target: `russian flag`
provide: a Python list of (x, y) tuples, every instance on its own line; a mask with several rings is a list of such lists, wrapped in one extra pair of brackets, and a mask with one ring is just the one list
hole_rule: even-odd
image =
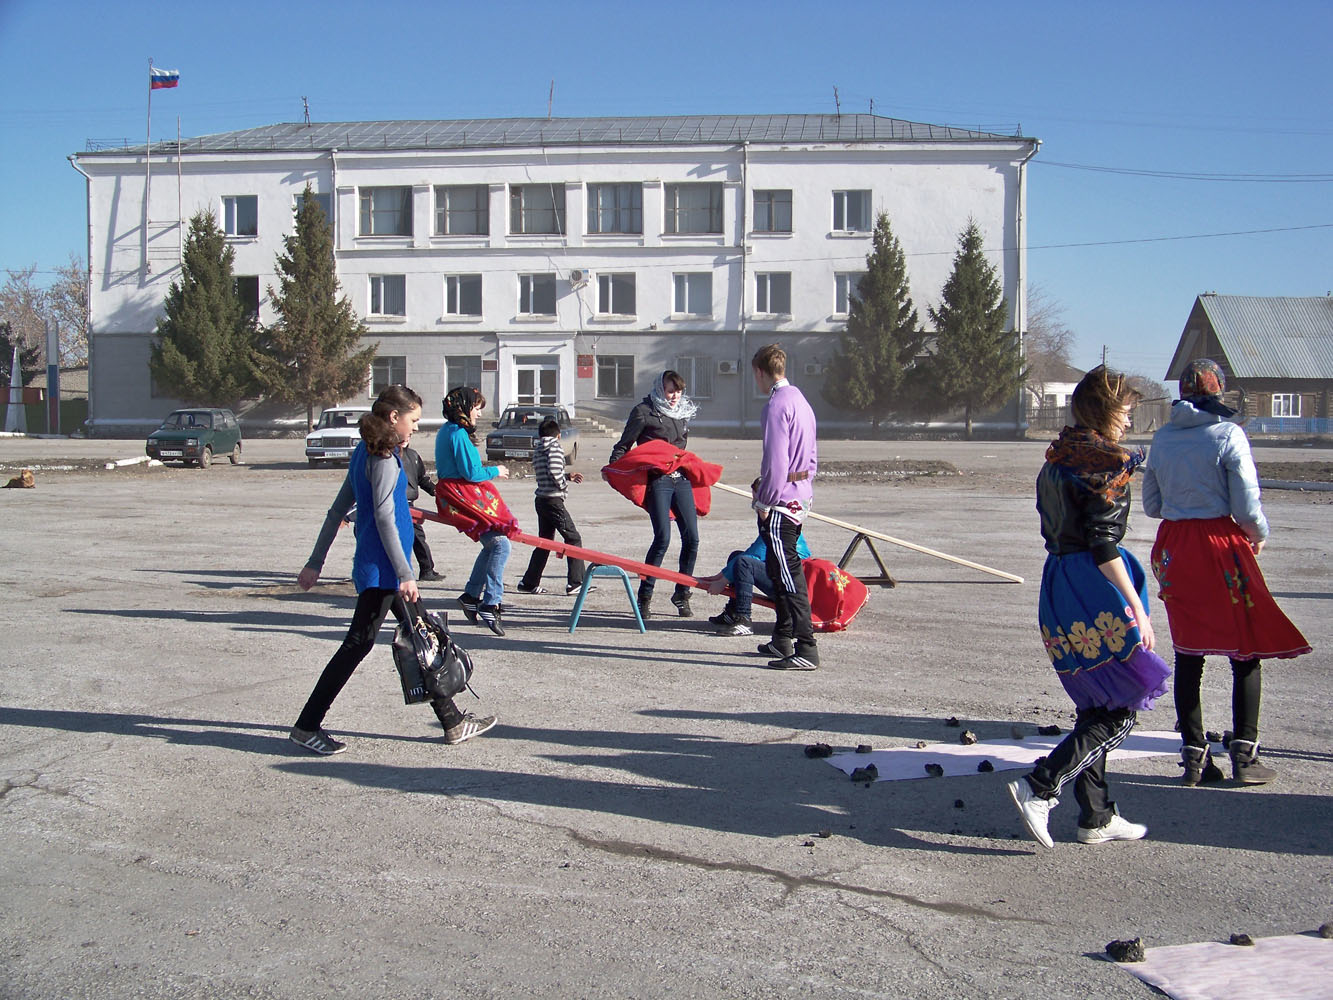
[(172, 70), (150, 67), (150, 90), (162, 89), (178, 87), (180, 74), (178, 70)]

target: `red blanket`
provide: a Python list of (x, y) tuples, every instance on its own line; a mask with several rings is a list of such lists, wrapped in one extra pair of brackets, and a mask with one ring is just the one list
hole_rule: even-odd
[(438, 481), (435, 493), (438, 511), (443, 522), (455, 527), (474, 541), (480, 541), (482, 534), (498, 531), (510, 537), (519, 531), (518, 522), (490, 481), (475, 483), (470, 481), (442, 479)]
[(711, 491), (709, 487), (720, 479), (723, 469), (722, 465), (706, 462), (690, 451), (677, 448), (665, 441), (653, 440), (635, 447), (615, 463), (603, 467), (602, 474), (610, 485), (637, 506), (643, 507), (648, 482), (652, 474), (678, 471), (690, 482), (694, 496), (698, 516), (707, 515), (711, 507)]
[(867, 601), (869, 594), (864, 583), (827, 560), (811, 558), (803, 561), (802, 568), (810, 598), (812, 621), (815, 631), (828, 632), (844, 630)]

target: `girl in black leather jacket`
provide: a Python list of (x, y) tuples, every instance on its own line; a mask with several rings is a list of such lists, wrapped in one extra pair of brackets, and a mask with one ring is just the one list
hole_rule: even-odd
[(1046, 824), (1064, 785), (1072, 780), (1080, 811), (1077, 839), (1086, 845), (1143, 838), (1148, 828), (1122, 819), (1109, 797), (1105, 776), (1105, 756), (1123, 742), (1134, 726), (1137, 710), (1149, 708), (1164, 693), (1171, 668), (1156, 654), (1143, 567), (1121, 544), (1128, 522), (1130, 477), (1143, 458), (1142, 448), (1130, 453), (1118, 443), (1130, 425), (1130, 411), (1140, 397), (1119, 374), (1099, 365), (1085, 376), (1072, 395), (1074, 427), (1066, 427), (1048, 450), (1037, 484), (1037, 506), (1047, 553), (1039, 605), (1039, 623), (1049, 659), (1078, 710), (1074, 729), (1030, 774), (1007, 787), (1031, 835), (1046, 848), (1054, 845)]

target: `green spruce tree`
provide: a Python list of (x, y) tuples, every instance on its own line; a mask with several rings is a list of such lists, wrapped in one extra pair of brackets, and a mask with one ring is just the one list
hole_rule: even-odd
[(27, 386), (37, 374), (43, 371), (41, 352), (37, 347), (23, 345), (14, 334), (10, 322), (0, 322), (0, 386), (6, 389), (10, 386), (15, 347), (18, 347), (21, 385)]
[(974, 417), (1016, 395), (1026, 376), (1019, 337), (1006, 324), (1008, 309), (995, 268), (984, 257), (981, 232), (975, 221), (971, 219), (959, 239), (959, 248), (954, 257), (953, 270), (944, 287), (940, 306), (928, 309), (935, 328), (936, 349), (927, 367), (929, 381), (938, 406), (963, 410), (966, 437), (971, 440)]
[(915, 361), (926, 340), (910, 295), (905, 256), (884, 212), (877, 217), (871, 251), (866, 258), (867, 269), (854, 293), (849, 294), (847, 328), (832, 359), (823, 391), (825, 398), (839, 407), (867, 413), (876, 428), (882, 419), (913, 409), (917, 377)]
[(151, 347), (150, 370), (161, 389), (189, 403), (231, 406), (258, 391), (250, 363), (256, 327), (236, 293), (233, 271), (234, 253), (211, 213), (202, 210), (191, 219), (186, 239), (181, 277), (171, 284), (165, 302), (165, 312), (156, 325), (157, 340)]
[(312, 423), (314, 406), (336, 403), (364, 390), (376, 347), (357, 348), (367, 328), (355, 315), (347, 296), (339, 296), (330, 223), (308, 185), (301, 199), (293, 235), (283, 239), (286, 253), (277, 257), (278, 289), (268, 288), (278, 321), (261, 331), (254, 369), (271, 399), (305, 406), (308, 427)]

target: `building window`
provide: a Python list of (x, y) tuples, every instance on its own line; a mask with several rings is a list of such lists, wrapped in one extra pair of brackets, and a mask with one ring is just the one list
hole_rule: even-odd
[(870, 230), (871, 192), (867, 190), (833, 191), (833, 230), (837, 232), (866, 232)]
[(412, 236), (412, 188), (405, 186), (364, 188), (360, 190), (360, 222), (359, 235), (364, 236), (378, 236), (387, 235)]
[(405, 275), (371, 275), (370, 280), (370, 303), (369, 314), (377, 316), (405, 316)]
[(435, 235), (489, 235), (489, 188), (483, 184), (462, 186), (435, 186), (435, 202), (436, 212)]
[(480, 387), (482, 368), (482, 359), (480, 355), (451, 356), (447, 354), (444, 359), (444, 384), (447, 390), (462, 386)]
[(721, 234), (723, 230), (723, 185), (719, 183), (683, 183), (665, 185), (665, 232), (669, 234)]
[(844, 315), (849, 313), (851, 297), (858, 295), (859, 283), (864, 276), (865, 272), (835, 273), (835, 314)]
[(554, 274), (519, 274), (519, 313), (530, 315), (547, 315), (554, 316), (556, 312), (556, 280)]
[(604, 315), (636, 315), (636, 292), (635, 275), (630, 272), (620, 274), (598, 274), (598, 313)]
[(792, 190), (755, 190), (754, 195), (754, 223), (753, 228), (755, 232), (773, 232), (788, 233), (792, 232)]
[(756, 273), (756, 288), (755, 309), (758, 314), (791, 314), (791, 272)]
[(1299, 418), (1301, 414), (1301, 398), (1299, 394), (1289, 393), (1275, 393), (1272, 397), (1271, 416), (1276, 417), (1290, 417)]
[[(309, 196), (321, 209), (328, 224), (332, 226), (332, 195), (328, 193), (311, 192)], [(299, 214), (307, 193), (303, 190), (293, 198), (293, 215)]]
[(372, 399), (377, 397), (383, 391), (391, 385), (405, 385), (407, 381), (407, 371), (406, 356), (377, 356), (372, 360), (371, 369), (370, 390), (369, 394)]
[(565, 233), (565, 189), (563, 184), (534, 184), (530, 185), (513, 185), (510, 189), (510, 231), (514, 234), (538, 234), (557, 235)]
[(597, 398), (631, 398), (634, 394), (634, 359), (632, 355), (620, 356), (598, 355), (596, 359), (597, 364), (596, 393)]
[(673, 310), (674, 314), (705, 316), (712, 316), (712, 272), (701, 273), (678, 273), (673, 275), (674, 289)]
[(241, 301), (247, 317), (253, 319), (258, 317), (260, 303), (260, 281), (258, 275), (234, 275), (234, 285), (237, 298)]
[(591, 184), (587, 185), (588, 201), (587, 232), (593, 234), (642, 234), (642, 184)]
[(451, 316), (482, 316), (482, 277), (479, 273), (469, 275), (446, 275), (445, 280), (445, 301), (444, 314)]
[(696, 399), (713, 399), (713, 379), (715, 371), (715, 361), (712, 357), (696, 356), (676, 357), (674, 368), (686, 381), (686, 392), (689, 397)]
[(247, 195), (245, 196), (226, 196), (222, 198), (223, 210), (224, 233), (229, 236), (256, 236), (258, 225), (257, 195)]

